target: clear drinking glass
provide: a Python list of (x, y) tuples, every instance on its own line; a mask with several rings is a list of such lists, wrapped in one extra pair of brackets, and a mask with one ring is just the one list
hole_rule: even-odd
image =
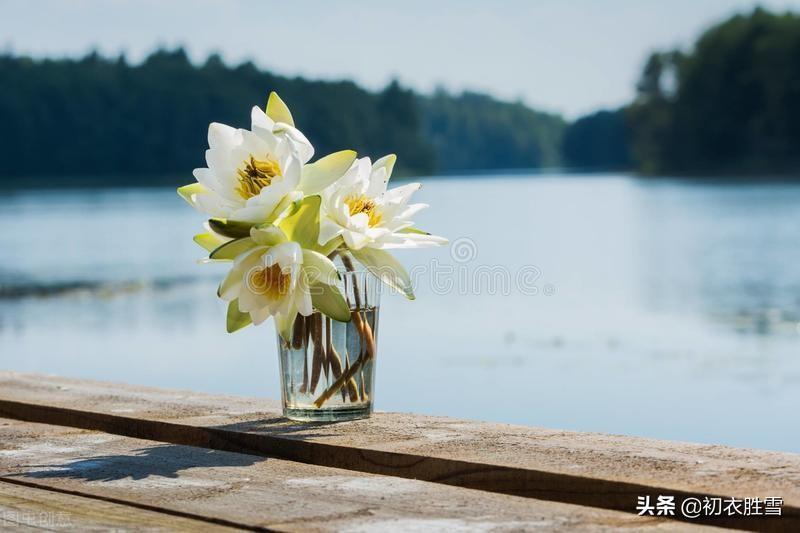
[(340, 269), (342, 281), (340, 286), (351, 310), (351, 320), (347, 323), (334, 320), (316, 311), (308, 317), (297, 316), (292, 338), (287, 341), (277, 335), (282, 384), (283, 413), (287, 418), (303, 421), (338, 421), (369, 417), (372, 411), (380, 292), (378, 279), (365, 270), (351, 271)]

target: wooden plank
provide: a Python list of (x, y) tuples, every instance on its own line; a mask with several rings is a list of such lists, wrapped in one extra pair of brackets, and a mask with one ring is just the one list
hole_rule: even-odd
[(111, 501), (248, 528), (291, 531), (434, 530), (520, 531), (541, 528), (558, 531), (621, 529), (683, 531), (688, 526), (659, 518), (640, 517), (625, 513), (489, 493), (438, 484), (321, 467), (277, 459), (154, 442), (68, 428), (0, 419), (3, 448), (0, 452), (0, 492), (8, 481), (42, 489), (58, 491)]
[(18, 483), (11, 483), (0, 480), (0, 530), (29, 531), (72, 531), (95, 532), (115, 531), (190, 532), (201, 530), (212, 532), (237, 531), (235, 529), (181, 516), (175, 516), (120, 504), (100, 499), (36, 488)]
[(800, 455), (794, 454), (554, 430), (393, 413), (379, 413), (371, 419), (338, 424), (303, 425), (281, 420), (277, 403), (263, 400), (163, 390), (43, 376), (0, 373), (0, 416), (98, 430), (140, 438), (283, 458), (300, 462), (429, 481), (522, 496), (632, 512), (639, 496), (675, 495), (679, 503), (685, 496), (758, 497), (778, 496), (784, 498), (783, 517), (713, 518), (714, 525), (756, 529), (791, 527), (800, 530)]

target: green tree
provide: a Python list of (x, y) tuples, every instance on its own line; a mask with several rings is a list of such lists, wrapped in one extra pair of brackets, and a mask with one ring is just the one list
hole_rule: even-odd
[[(716, 173), (797, 172), (800, 168), (800, 17), (790, 13), (778, 15), (758, 8), (749, 15), (738, 15), (706, 31), (698, 40), (690, 53), (660, 54), (658, 63), (652, 57), (644, 70), (638, 99), (628, 111), (634, 134), (634, 151), (639, 167), (647, 172)], [(665, 73), (671, 70), (674, 74), (674, 91), (664, 92)]]
[(0, 54), (0, 121), (9, 133), (0, 144), (0, 160), (4, 185), (19, 183), (18, 177), (30, 177), (26, 183), (46, 186), (75, 183), (78, 177), (93, 176), (92, 184), (178, 184), (186, 181), (193, 168), (203, 166), (207, 124), (216, 121), (247, 128), (252, 105), (265, 105), (269, 90), (278, 91), (291, 107), (295, 118), (320, 155), (349, 148), (376, 158), (392, 152), (398, 154), (398, 172), (426, 174), (441, 170), (529, 167), (556, 164), (563, 123), (560, 118), (535, 112), (518, 103), (504, 103), (476, 93), (453, 96), (440, 92), (431, 97), (418, 95), (394, 82), (378, 93), (367, 91), (348, 81), (326, 82), (276, 76), (248, 62), (229, 68), (218, 55), (212, 55), (201, 65), (193, 65), (182, 49), (156, 51), (138, 65), (129, 65), (123, 56), (107, 59), (94, 52), (81, 59), (37, 60)]
[(631, 167), (632, 161), (630, 150), (630, 128), (623, 110), (603, 110), (580, 118), (568, 126), (564, 135), (562, 150), (565, 163), (569, 166), (578, 168), (606, 170), (613, 169), (627, 169)]

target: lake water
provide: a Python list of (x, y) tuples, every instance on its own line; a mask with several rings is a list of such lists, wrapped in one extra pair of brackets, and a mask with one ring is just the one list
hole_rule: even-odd
[[(383, 294), (375, 403), (380, 410), (409, 411), (558, 428), (626, 434), (800, 452), (800, 185), (761, 185), (644, 180), (623, 176), (559, 176), (553, 175), (427, 179), (417, 198), (434, 206), (419, 217), (420, 226), (452, 239), (453, 247), (397, 253), (416, 277), (418, 298), (413, 303), (393, 294)], [(0, 201), (0, 368), (221, 393), (279, 397), (275, 335), (271, 324), (229, 335), (224, 332), (225, 305), (214, 292), (225, 267), (195, 264), (202, 252), (191, 240), (203, 218), (184, 204), (172, 190), (99, 190), (95, 191), (3, 192)]]

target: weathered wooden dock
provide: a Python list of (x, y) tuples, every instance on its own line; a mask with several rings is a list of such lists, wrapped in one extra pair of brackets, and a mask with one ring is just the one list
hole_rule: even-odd
[[(559, 530), (675, 530), (725, 528), (771, 531), (800, 531), (800, 455), (793, 454), (486, 423), (398, 413), (378, 413), (371, 419), (335, 424), (297, 424), (281, 418), (278, 402), (4, 372), (0, 372), (0, 527), (27, 530), (201, 530), (230, 529), (296, 531), (434, 530), (478, 531)], [(681, 516), (680, 505), (684, 498), (782, 498), (781, 516)], [(654, 504), (659, 496), (674, 496), (677, 506), (672, 516), (637, 516), (637, 498), (649, 496)]]

